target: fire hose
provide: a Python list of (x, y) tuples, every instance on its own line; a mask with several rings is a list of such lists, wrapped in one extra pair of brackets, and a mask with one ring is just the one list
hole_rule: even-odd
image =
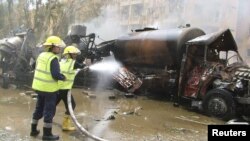
[[(70, 114), (71, 117), (74, 123), (80, 131), (82, 133), (88, 137), (89, 137), (95, 140), (96, 141), (107, 141), (109, 140), (103, 139), (101, 138), (94, 135), (93, 135), (89, 132), (83, 127), (81, 125), (77, 120), (73, 111), (71, 100), (71, 90), (69, 90), (67, 94), (68, 107)], [(82, 69), (85, 70), (89, 68), (87, 68)], [(79, 72), (78, 70), (77, 74)]]

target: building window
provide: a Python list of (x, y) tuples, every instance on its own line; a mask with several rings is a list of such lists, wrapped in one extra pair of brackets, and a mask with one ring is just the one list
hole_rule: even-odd
[(131, 16), (134, 18), (140, 18), (138, 17), (142, 16), (143, 10), (143, 4), (134, 4), (133, 6), (132, 4), (131, 11)]
[(128, 20), (129, 16), (129, 6), (123, 6), (121, 9), (121, 11), (122, 21), (127, 20)]

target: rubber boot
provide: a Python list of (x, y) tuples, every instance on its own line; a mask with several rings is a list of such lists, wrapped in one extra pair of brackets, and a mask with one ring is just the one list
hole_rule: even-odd
[(30, 136), (34, 136), (33, 137), (37, 136), (40, 132), (41, 131), (37, 130), (37, 124), (31, 124), (31, 131)]
[(76, 129), (73, 124), (72, 125), (71, 119), (69, 115), (65, 115), (63, 121), (62, 126), (62, 130), (65, 131), (72, 131), (76, 130)]
[(48, 140), (46, 141), (51, 140), (59, 140), (59, 136), (57, 135), (53, 135), (52, 132), (52, 128), (45, 128), (44, 126), (43, 131), (42, 141), (43, 140)]

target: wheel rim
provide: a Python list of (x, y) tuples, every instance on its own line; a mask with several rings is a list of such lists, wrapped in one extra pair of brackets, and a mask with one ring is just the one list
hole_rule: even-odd
[(218, 97), (211, 99), (208, 103), (208, 110), (210, 113), (211, 114), (215, 116), (220, 116), (224, 115), (227, 111), (228, 110), (227, 105), (223, 99), (219, 97)]

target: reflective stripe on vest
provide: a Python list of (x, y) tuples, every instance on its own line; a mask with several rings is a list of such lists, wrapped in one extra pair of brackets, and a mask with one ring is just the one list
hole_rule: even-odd
[(34, 76), (32, 86), (33, 89), (46, 92), (54, 92), (59, 90), (58, 84), (57, 80), (53, 79), (52, 74), (51, 76), (50, 65), (52, 60), (57, 57), (56, 55), (50, 52), (42, 52), (38, 57), (36, 63), (36, 67)]
[(66, 76), (66, 80), (64, 81), (58, 81), (59, 85), (59, 88), (62, 89), (71, 89), (73, 85), (75, 76), (76, 76), (76, 71), (74, 69), (75, 60), (71, 59), (66, 59), (68, 60), (64, 60), (60, 61), (60, 67), (61, 73), (65, 75)]

